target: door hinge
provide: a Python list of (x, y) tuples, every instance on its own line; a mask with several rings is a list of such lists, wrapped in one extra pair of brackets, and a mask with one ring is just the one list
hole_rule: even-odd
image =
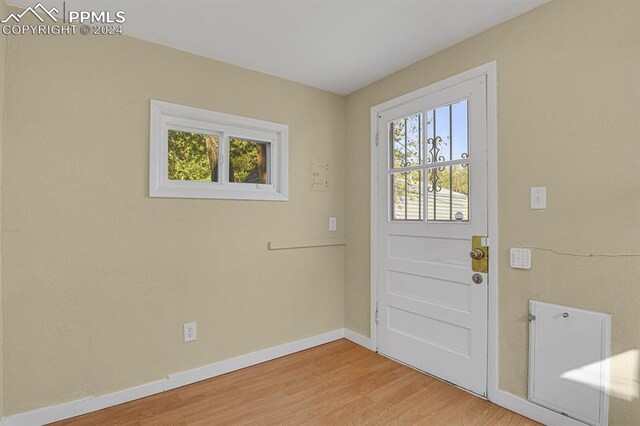
[(379, 144), (379, 133), (380, 132), (376, 131), (375, 144), (377, 147)]
[(378, 324), (379, 317), (379, 313), (378, 308), (376, 305), (375, 316), (375, 323)]

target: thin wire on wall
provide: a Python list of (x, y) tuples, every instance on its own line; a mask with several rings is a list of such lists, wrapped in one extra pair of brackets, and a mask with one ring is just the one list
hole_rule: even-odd
[(640, 257), (640, 254), (630, 253), (578, 253), (561, 251), (549, 248), (544, 247), (530, 246), (520, 246), (523, 248), (545, 251), (560, 255), (566, 256), (579, 257), (603, 257), (607, 258), (630, 257)]

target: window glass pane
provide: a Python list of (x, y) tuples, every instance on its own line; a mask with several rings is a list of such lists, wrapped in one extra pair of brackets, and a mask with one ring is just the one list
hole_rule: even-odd
[(390, 203), (392, 207), (392, 220), (423, 220), (423, 202), (424, 198), (423, 179), (423, 170), (413, 170), (415, 171), (393, 174), (391, 176), (391, 192), (392, 202)]
[(428, 110), (426, 114), (426, 118), (427, 138), (429, 139), (434, 138), (434, 110)]
[(219, 136), (175, 130), (168, 130), (168, 180), (174, 180), (191, 181), (214, 182), (218, 182), (218, 150)]
[(450, 107), (447, 105), (431, 111), (432, 122), (432, 126), (435, 132), (427, 141), (427, 163), (433, 163), (451, 160), (450, 151)]
[(427, 173), (427, 217), (428, 221), (450, 221), (469, 222), (469, 163), (449, 166), (430, 168)]
[(468, 104), (467, 100), (463, 100), (451, 105), (451, 109), (452, 131), (451, 135), (452, 143), (452, 155), (451, 159), (454, 160), (468, 157)]
[(270, 144), (265, 142), (260, 142), (234, 138), (230, 138), (229, 143), (229, 182), (243, 183), (270, 184), (269, 156), (270, 154)]
[(427, 163), (434, 163), (460, 159), (464, 158), (468, 158), (468, 103), (466, 99), (453, 104), (440, 107), (426, 112), (427, 128), (427, 141), (426, 145), (427, 155)]
[(393, 121), (390, 123), (392, 159), (391, 164), (391, 168), (397, 168), (413, 166), (422, 164), (422, 125), (421, 114), (415, 114), (404, 118)]

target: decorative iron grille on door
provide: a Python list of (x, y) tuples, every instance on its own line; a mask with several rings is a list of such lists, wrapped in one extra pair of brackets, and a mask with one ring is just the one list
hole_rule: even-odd
[(464, 99), (457, 102), (407, 116), (393, 121), (389, 122), (390, 142), (390, 161), (389, 170), (391, 190), (391, 219), (395, 221), (425, 221), (425, 214), (427, 222), (468, 222), (470, 218), (469, 205), (469, 158), (468, 101)]

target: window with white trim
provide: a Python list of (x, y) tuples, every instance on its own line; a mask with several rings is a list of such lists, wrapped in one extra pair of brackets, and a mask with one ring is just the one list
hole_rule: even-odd
[(153, 100), (151, 106), (149, 196), (154, 197), (202, 198), (288, 201), (288, 126), (276, 123)]

